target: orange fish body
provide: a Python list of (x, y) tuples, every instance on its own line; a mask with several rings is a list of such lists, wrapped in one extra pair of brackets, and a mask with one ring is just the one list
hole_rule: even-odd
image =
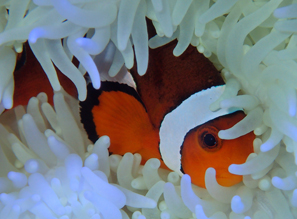
[[(242, 176), (230, 174), (228, 168), (232, 163), (239, 164), (244, 163), (249, 154), (253, 152), (254, 133), (250, 133), (234, 140), (223, 140), (218, 137), (218, 131), (230, 128), (246, 116), (242, 111), (221, 111), (216, 114), (211, 114), (208, 120), (208, 115), (204, 116), (197, 108), (193, 115), (193, 119), (196, 115), (201, 119), (188, 128), (186, 123), (180, 128), (184, 130), (179, 130), (179, 121), (182, 123), (184, 117), (191, 118), (188, 113), (182, 114), (183, 104), (195, 94), (202, 92), (207, 99), (206, 89), (211, 87), (211, 92), (222, 89), (223, 79), (208, 60), (191, 47), (180, 57), (173, 57), (172, 52), (175, 42), (158, 49), (150, 50), (148, 72), (140, 78), (135, 70), (136, 65), (131, 71), (137, 86), (137, 92), (127, 85), (114, 82), (103, 82), (100, 90), (96, 91), (89, 86), (87, 100), (81, 103), (81, 118), (90, 139), (95, 142), (101, 135), (108, 135), (111, 140), (109, 152), (122, 155), (128, 152), (141, 154), (143, 163), (151, 158), (158, 158), (161, 162), (161, 167), (166, 168), (182, 173), (186, 173), (190, 175), (194, 184), (205, 188), (204, 176), (207, 168), (212, 167), (216, 169), (218, 183), (223, 186), (232, 186), (242, 181)], [(209, 109), (209, 105), (205, 106), (198, 101), (198, 105), (204, 109)], [(179, 114), (169, 117), (177, 109), (181, 110)], [(173, 119), (177, 119), (176, 123), (170, 124)], [(215, 101), (212, 96), (208, 101)], [(174, 138), (179, 135), (178, 141)]]

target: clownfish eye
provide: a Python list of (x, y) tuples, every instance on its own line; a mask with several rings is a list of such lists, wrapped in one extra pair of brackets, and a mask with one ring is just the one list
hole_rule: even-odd
[(207, 133), (206, 132), (203, 136), (203, 140), (204, 144), (205, 145), (210, 148), (212, 148), (216, 146), (217, 142), (216, 138), (211, 134)]
[(209, 152), (214, 152), (220, 149), (222, 145), (221, 143), (221, 139), (218, 136), (218, 129), (212, 126), (202, 125), (202, 127), (198, 128), (197, 132), (198, 136), (198, 144), (205, 150)]

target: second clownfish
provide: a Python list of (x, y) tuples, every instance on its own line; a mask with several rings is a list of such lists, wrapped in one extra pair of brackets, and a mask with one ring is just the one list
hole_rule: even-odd
[(215, 112), (209, 111), (209, 105), (220, 97), (225, 87), (223, 80), (211, 63), (193, 47), (189, 47), (184, 54), (177, 58), (171, 54), (175, 44), (174, 42), (158, 49), (150, 50), (148, 72), (143, 76), (138, 76), (136, 66), (130, 71), (137, 85), (137, 91), (128, 85), (115, 82), (103, 82), (100, 90), (95, 90), (89, 85), (87, 100), (81, 103), (81, 119), (90, 139), (94, 142), (101, 136), (106, 135), (110, 137), (111, 144), (109, 149), (111, 153), (123, 155), (128, 152), (141, 154), (143, 163), (151, 158), (158, 158), (161, 162), (161, 167), (168, 168), (181, 174), (185, 173), (190, 175), (193, 183), (205, 189), (204, 174), (210, 166), (216, 169), (216, 179), (221, 186), (232, 186), (242, 181), (242, 176), (231, 174), (227, 168), (232, 164), (240, 164), (245, 162), (249, 154), (253, 152), (254, 133), (249, 133), (234, 140), (226, 140), (218, 138), (218, 132), (232, 127), (246, 116), (242, 110), (221, 109)]

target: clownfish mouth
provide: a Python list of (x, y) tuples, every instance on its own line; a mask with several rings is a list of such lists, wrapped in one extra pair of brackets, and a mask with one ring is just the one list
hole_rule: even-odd
[(185, 173), (191, 176), (193, 183), (205, 188), (204, 174), (209, 167), (216, 169), (216, 177), (219, 184), (223, 186), (232, 186), (242, 181), (242, 176), (232, 174), (228, 171), (228, 167), (232, 164), (240, 164), (245, 162), (249, 154), (253, 152), (253, 147), (254, 133), (249, 133), (236, 139), (228, 140), (218, 138), (218, 131), (230, 128), (244, 118), (245, 114), (239, 109), (223, 109), (213, 112), (209, 110), (209, 106), (221, 95), (225, 87), (224, 85), (215, 87), (195, 93), (170, 112), (165, 115), (160, 127), (156, 127), (151, 121), (151, 118), (135, 89), (125, 84), (121, 84), (116, 82), (103, 82), (100, 89), (96, 90), (88, 85), (88, 96), (86, 101), (80, 103), (81, 109), (81, 120), (87, 132), (90, 139), (94, 142), (100, 137), (104, 135), (109, 135), (111, 142), (108, 152), (122, 155), (127, 152), (138, 153), (142, 156), (142, 164), (151, 158), (155, 158), (159, 159), (161, 163), (161, 167), (170, 169), (181, 174)]

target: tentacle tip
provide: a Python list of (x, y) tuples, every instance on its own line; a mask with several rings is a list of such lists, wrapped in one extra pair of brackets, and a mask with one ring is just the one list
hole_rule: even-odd
[(32, 37), (29, 36), (28, 40), (30, 44), (35, 44), (36, 43), (38, 38)]
[(284, 11), (285, 12), (284, 8), (278, 8), (274, 10), (273, 15), (273, 16), (277, 18), (281, 18), (285, 15)]
[(137, 68), (137, 73), (138, 71), (139, 76), (142, 76), (146, 74), (147, 68), (147, 64), (145, 67), (141, 67)]
[(266, 144), (262, 144), (260, 147), (260, 151), (262, 152), (266, 152), (270, 150), (272, 148), (268, 148), (270, 147)]
[(78, 96), (78, 100), (81, 102), (82, 102), (86, 100), (86, 96), (81, 97), (83, 96)]
[(206, 171), (205, 175), (206, 174), (210, 174), (215, 175), (216, 174), (216, 170), (212, 167), (209, 167)]
[(184, 51), (181, 50), (176, 47), (178, 46), (176, 46), (173, 51), (173, 54), (175, 57), (179, 57)]
[(284, 183), (282, 179), (280, 177), (276, 176), (274, 176), (271, 181), (272, 185), (277, 188), (278, 188), (282, 187)]
[(191, 183), (191, 178), (188, 174), (184, 174), (182, 177), (182, 181), (188, 182)]
[(243, 213), (244, 207), (244, 205), (240, 197), (241, 196), (235, 195), (232, 199), (231, 203), (231, 207), (232, 211), (238, 214), (239, 214)]
[(232, 164), (228, 167), (228, 171), (232, 174), (239, 175), (237, 173), (238, 165), (236, 164)]
[(124, 51), (126, 48), (128, 43), (128, 39), (127, 42), (125, 39), (125, 41), (122, 39), (118, 39), (118, 44), (117, 48), (121, 51)]
[(35, 44), (40, 37), (41, 33), (42, 35), (41, 31), (42, 30), (40, 30), (36, 28), (37, 29), (33, 29), (29, 34), (28, 39), (29, 43), (34, 44)]
[(61, 91), (62, 88), (59, 82), (57, 83), (53, 83), (55, 84), (51, 83), (52, 89), (53, 87), (54, 92), (58, 92)]
[(215, 101), (217, 102), (212, 103), (209, 108), (212, 112), (214, 112), (220, 109), (221, 107), (220, 106), (220, 102), (219, 102)]
[(218, 133), (218, 137), (221, 139), (225, 139), (225, 135), (224, 137), (226, 131), (224, 130), (220, 130)]
[(7, 109), (11, 109), (13, 106), (13, 100), (9, 99), (3, 99), (2, 102), (4, 108)]
[(30, 121), (34, 120), (33, 119), (31, 115), (27, 113), (25, 114), (24, 114), (22, 118), (23, 122)]
[(110, 137), (106, 135), (104, 135), (102, 136), (97, 140), (101, 139), (100, 140), (104, 143), (102, 144), (109, 145), (110, 143)]
[(77, 38), (76, 40), (75, 38), (75, 43), (79, 46), (81, 46), (85, 44), (84, 39), (86, 38)]
[(96, 80), (92, 81), (92, 84), (95, 90), (96, 88), (97, 90), (101, 87), (101, 83), (100, 79), (98, 80)]

